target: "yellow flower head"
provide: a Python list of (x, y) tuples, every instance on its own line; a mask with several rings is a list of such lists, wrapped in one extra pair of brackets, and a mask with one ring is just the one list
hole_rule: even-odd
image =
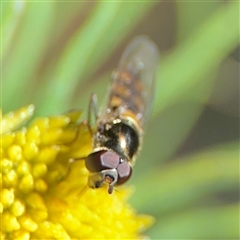
[(125, 202), (131, 192), (129, 188), (123, 187), (109, 196), (106, 188), (94, 189), (87, 187), (88, 171), (85, 167), (84, 160), (79, 160), (69, 165), (69, 159), (85, 157), (92, 151), (92, 140), (87, 125), (83, 122), (79, 125), (77, 121), (81, 113), (77, 111), (73, 111), (61, 116), (35, 119), (28, 127), (13, 131), (33, 114), (34, 107), (31, 105), (1, 117), (1, 199), (0, 205), (1, 215), (1, 239), (99, 239), (142, 239), (141, 233), (153, 222), (152, 217), (136, 214), (132, 208)]

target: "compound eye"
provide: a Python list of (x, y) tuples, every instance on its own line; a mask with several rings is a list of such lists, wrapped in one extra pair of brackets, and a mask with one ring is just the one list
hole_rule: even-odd
[(122, 161), (118, 166), (117, 168), (118, 178), (117, 184), (120, 185), (126, 182), (131, 176), (132, 172), (132, 168), (128, 162), (126, 161)]
[(103, 170), (110, 169), (115, 169), (119, 165), (120, 159), (119, 155), (113, 152), (105, 150), (100, 150), (102, 151), (95, 152), (91, 154), (86, 158), (85, 163), (87, 169), (91, 172), (99, 172)]

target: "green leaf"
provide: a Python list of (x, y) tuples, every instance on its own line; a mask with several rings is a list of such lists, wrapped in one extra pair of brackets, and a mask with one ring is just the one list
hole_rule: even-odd
[(2, 45), (1, 58), (2, 60), (5, 56), (12, 42), (14, 36), (14, 32), (15, 32), (17, 27), (24, 12), (26, 3), (22, 1), (20, 2), (2, 2), (1, 5), (2, 20), (1, 23), (1, 35)]
[[(114, 2), (106, 2), (98, 2), (89, 17), (84, 24), (70, 41), (59, 61), (53, 75), (48, 77), (48, 80), (44, 86), (38, 91), (37, 102), (41, 102), (40, 108), (38, 108), (39, 112), (46, 112), (61, 111), (67, 108), (73, 93), (80, 80), (83, 81), (96, 70), (118, 44), (135, 25), (143, 14), (155, 3), (151, 2), (134, 3)], [(41, 99), (44, 92), (45, 99)]]
[(19, 33), (16, 37), (15, 41), (7, 60), (3, 67), (3, 74), (2, 78), (3, 82), (2, 88), (4, 89), (3, 96), (3, 108), (5, 112), (19, 107), (19, 103), (24, 104), (30, 94), (33, 81), (33, 75), (39, 63), (45, 47), (47, 43), (47, 36), (51, 26), (52, 14), (52, 9), (55, 3), (50, 1), (48, 2), (26, 2), (26, 9), (19, 29)]
[(224, 3), (220, 1), (178, 1), (176, 2), (177, 14), (177, 34), (178, 42), (183, 41), (187, 38), (209, 18), (215, 12), (217, 8), (221, 7)]
[(206, 208), (200, 207), (197, 209), (191, 209), (187, 211), (175, 212), (173, 215), (160, 217), (158, 222), (153, 228), (149, 230), (147, 234), (151, 236), (152, 239), (218, 239), (239, 239), (239, 204), (230, 204), (232, 205), (220, 206), (214, 206)]
[(172, 53), (161, 62), (159, 70), (155, 102), (154, 115), (161, 113), (162, 109), (177, 101), (192, 91), (200, 85), (206, 75), (217, 67), (239, 43), (239, 11), (238, 4), (233, 2), (221, 8), (214, 14), (184, 42), (179, 45)]
[[(218, 196), (219, 194), (227, 196), (231, 193), (238, 193), (239, 185), (239, 143), (235, 142), (230, 144), (220, 145), (213, 149), (209, 149), (190, 156), (175, 160), (171, 163), (167, 165), (162, 165), (158, 167), (155, 165), (147, 171), (146, 168), (141, 173), (135, 185), (138, 190), (129, 201), (140, 211), (156, 216), (157, 222), (148, 233), (153, 239), (157, 238), (166, 239), (177, 239), (181, 238), (185, 239), (206, 238), (213, 239), (224, 238), (228, 239), (232, 237), (237, 238), (238, 230), (236, 205), (228, 207), (223, 198)], [(211, 205), (216, 207), (211, 209)]]
[(214, 149), (207, 150), (194, 155), (175, 160), (172, 164), (165, 166), (154, 167), (147, 172), (143, 172), (140, 179), (136, 182), (136, 186), (145, 194), (140, 196), (137, 194), (134, 195), (131, 202), (139, 209), (150, 212), (153, 214), (165, 214), (183, 208), (185, 208), (191, 204), (195, 204), (208, 195), (219, 192), (235, 189), (238, 187), (239, 179), (239, 170), (238, 166), (239, 154), (239, 142), (230, 144), (219, 146)]

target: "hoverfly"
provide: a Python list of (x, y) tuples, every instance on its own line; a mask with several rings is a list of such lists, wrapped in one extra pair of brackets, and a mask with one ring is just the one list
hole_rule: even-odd
[(96, 130), (93, 134), (93, 143), (94, 151), (86, 157), (85, 164), (90, 173), (88, 181), (88, 185), (93, 188), (99, 188), (105, 183), (109, 184), (108, 191), (111, 195), (114, 186), (122, 184), (128, 180), (132, 173), (132, 167), (141, 148), (144, 130), (144, 128), (149, 117), (153, 99), (155, 82), (154, 77), (158, 63), (158, 48), (151, 40), (144, 36), (139, 36), (132, 41), (125, 49), (121, 58), (118, 66), (112, 77), (112, 81), (106, 103), (99, 114), (97, 108), (96, 95), (92, 95), (89, 106), (89, 117), (88, 121), (90, 122), (90, 116), (94, 114), (96, 122)]

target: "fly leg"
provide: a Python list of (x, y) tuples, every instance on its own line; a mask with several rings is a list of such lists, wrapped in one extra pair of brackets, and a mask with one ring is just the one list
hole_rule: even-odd
[(75, 162), (76, 161), (81, 160), (85, 160), (86, 158), (87, 157), (82, 157), (80, 158), (70, 158), (68, 161), (67, 170), (65, 175), (61, 178), (59, 182), (66, 180), (69, 176), (71, 172), (71, 164)]
[(94, 124), (96, 124), (98, 117), (99, 110), (98, 109), (97, 97), (95, 93), (91, 93), (89, 102), (88, 111), (88, 118), (87, 120), (90, 127), (92, 124), (92, 115), (94, 118)]
[[(93, 138), (93, 131), (91, 125), (92, 115), (94, 118), (94, 124), (96, 124), (98, 117), (98, 110), (97, 97), (95, 93), (92, 93), (90, 96), (89, 104), (88, 109), (88, 119), (84, 121), (80, 124), (79, 125), (77, 129), (76, 135), (73, 140), (69, 143), (67, 144), (70, 144), (76, 141), (79, 135), (80, 129), (82, 124), (83, 124), (88, 128), (89, 132)], [(68, 162), (68, 167), (67, 171), (65, 175), (60, 181), (66, 180), (70, 174), (71, 172), (71, 164), (75, 162), (75, 161), (82, 160), (86, 159), (87, 156), (83, 156), (85, 157), (77, 158), (70, 158)]]
[(94, 125), (96, 124), (98, 117), (98, 110), (97, 97), (95, 93), (91, 93), (88, 108), (88, 113), (87, 120), (82, 121), (82, 123), (78, 124), (78, 125), (74, 139), (67, 143), (64, 144), (70, 144), (74, 143), (77, 139), (78, 138), (81, 126), (81, 124), (82, 124), (86, 125), (92, 137), (93, 137), (92, 122), (92, 115), (94, 118)]

